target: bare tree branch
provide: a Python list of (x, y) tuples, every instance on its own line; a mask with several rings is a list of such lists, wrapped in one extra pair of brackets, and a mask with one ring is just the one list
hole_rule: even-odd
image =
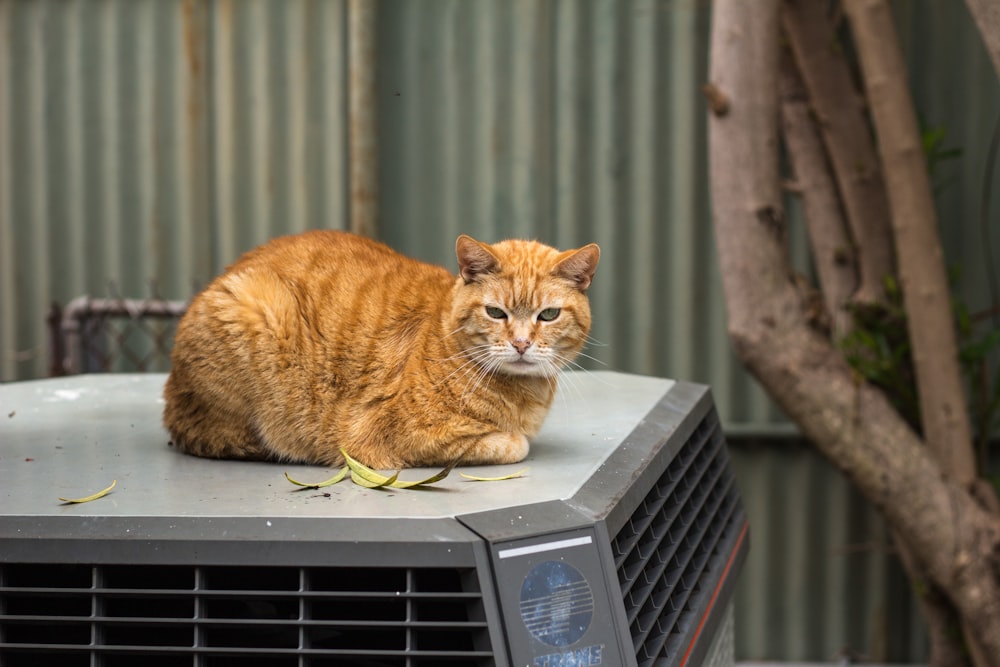
[[(780, 0), (737, 0), (715, 4), (713, 11), (713, 45), (709, 78), (711, 87), (728, 101), (725, 114), (715, 113), (709, 136), (713, 206), (717, 220), (740, 221), (718, 233), (736, 234), (718, 247), (728, 309), (730, 331), (757, 330), (756, 321), (774, 320), (777, 314), (740, 306), (732, 300), (744, 297), (767, 307), (797, 309), (797, 302), (778, 303), (764, 298), (789, 284), (784, 222), (778, 178), (777, 95), (778, 29), (776, 17)], [(774, 244), (755, 244), (746, 252), (739, 251), (743, 242), (735, 240), (747, 233), (766, 234), (781, 240)], [(759, 119), (751, 132), (730, 120), (734, 117)], [(739, 164), (746, 168), (740, 170), (725, 167)]]
[(995, 0), (966, 0), (966, 4), (974, 19), (998, 76), (1000, 76), (1000, 4)]
[(851, 24), (863, 72), (883, 162), (897, 248), (898, 262), (919, 393), (922, 425), (926, 442), (946, 474), (963, 486), (972, 488), (978, 476), (960, 373), (948, 282), (939, 238), (932, 191), (903, 59), (890, 9), (886, 0), (845, 0), (844, 6)]
[(896, 535), (896, 531), (890, 528), (901, 561), (915, 591), (917, 600), (927, 626), (930, 647), (928, 664), (937, 667), (966, 667), (970, 664), (962, 637), (955, 629), (961, 626), (961, 618), (944, 593), (928, 578), (924, 569), (903, 541)]
[(832, 176), (824, 147), (808, 104), (808, 94), (789, 53), (785, 50), (781, 59), (780, 97), (781, 129), (798, 192), (802, 200), (811, 248), (826, 308), (831, 318), (834, 340), (840, 340), (851, 327), (851, 314), (844, 308), (859, 284), (855, 256), (847, 229), (836, 186)]
[(862, 99), (855, 87), (848, 64), (837, 44), (834, 26), (825, 13), (826, 3), (818, 0), (786, 0), (782, 10), (782, 25), (809, 93), (833, 169), (858, 256), (859, 286), (854, 298), (861, 303), (881, 302), (884, 296), (883, 279), (893, 273), (893, 252), (888, 203), (883, 185), (879, 160), (872, 142)]

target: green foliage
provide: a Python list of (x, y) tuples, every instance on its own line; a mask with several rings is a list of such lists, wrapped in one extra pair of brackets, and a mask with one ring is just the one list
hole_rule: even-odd
[[(849, 304), (855, 328), (840, 341), (839, 345), (850, 365), (861, 378), (884, 391), (901, 415), (917, 433), (921, 432), (920, 407), (902, 292), (894, 277), (888, 275), (885, 280), (886, 300), (884, 304)], [(1000, 431), (1000, 304), (994, 304), (992, 310), (984, 313), (971, 313), (967, 305), (954, 295), (952, 305), (959, 349), (959, 358), (969, 400), (969, 409), (981, 473), (987, 475), (990, 438)], [(934, 183), (934, 195), (938, 196), (947, 183), (941, 180), (941, 165), (962, 155), (961, 149), (946, 147), (947, 130), (944, 126), (931, 127), (921, 121), (921, 138), (929, 175)], [(949, 271), (949, 281), (953, 289), (960, 276), (958, 268)], [(1000, 476), (991, 479), (1000, 491)]]
[[(921, 121), (921, 136), (923, 151), (926, 159), (928, 171), (932, 180), (939, 178), (940, 166), (950, 160), (956, 159), (962, 155), (962, 150), (958, 148), (945, 148), (947, 130), (945, 126), (929, 127)], [(946, 179), (933, 183), (933, 193), (936, 197), (950, 183)]]
[[(839, 345), (851, 367), (866, 381), (883, 390), (899, 412), (917, 433), (921, 432), (920, 409), (905, 310), (901, 290), (894, 278), (886, 277), (886, 304), (850, 304), (855, 328), (840, 341)], [(1000, 432), (1000, 328), (984, 313), (973, 314), (959, 298), (953, 297), (952, 302), (959, 348), (959, 358), (970, 401), (969, 409), (981, 469), (985, 474), (991, 436)], [(959, 274), (953, 270), (951, 278), (954, 283)]]
[(1000, 329), (987, 313), (971, 314), (964, 303), (955, 299), (954, 303), (957, 331), (959, 339), (959, 358), (967, 385), (972, 423), (981, 469), (985, 470), (988, 460), (990, 437), (1000, 431)]
[(847, 306), (853, 317), (855, 327), (838, 343), (850, 366), (867, 382), (883, 390), (897, 410), (916, 431), (920, 433), (920, 411), (905, 309), (903, 305), (902, 292), (894, 278), (887, 276), (885, 280), (886, 300), (885, 304), (851, 304)]

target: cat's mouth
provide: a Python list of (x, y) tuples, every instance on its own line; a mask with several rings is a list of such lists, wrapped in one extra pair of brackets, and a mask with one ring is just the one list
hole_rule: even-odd
[(504, 369), (508, 374), (517, 375), (545, 376), (551, 374), (548, 364), (522, 357), (518, 359), (504, 362)]

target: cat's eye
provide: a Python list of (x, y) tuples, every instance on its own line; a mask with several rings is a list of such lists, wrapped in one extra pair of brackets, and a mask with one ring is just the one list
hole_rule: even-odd
[(488, 316), (494, 319), (506, 319), (507, 315), (504, 310), (500, 308), (492, 306), (486, 306), (485, 310)]
[(549, 322), (554, 320), (560, 315), (561, 309), (559, 308), (547, 308), (538, 313), (538, 319), (545, 322)]

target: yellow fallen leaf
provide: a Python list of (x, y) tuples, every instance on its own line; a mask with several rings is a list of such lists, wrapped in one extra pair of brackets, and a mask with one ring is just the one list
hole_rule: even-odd
[(345, 450), (341, 448), (341, 452), (351, 472), (352, 481), (368, 488), (377, 488), (389, 484), (398, 477), (398, 472), (390, 478), (368, 467), (349, 456)]
[(345, 478), (349, 470), (349, 468), (345, 466), (342, 470), (332, 477), (321, 482), (315, 483), (308, 483), (299, 481), (291, 478), (287, 472), (284, 473), (287, 480), (293, 484), (308, 489), (316, 489), (330, 486), (339, 482)]
[(459, 474), (463, 477), (472, 481), (485, 482), (502, 481), (522, 477), (525, 472), (527, 472), (528, 468), (523, 469), (507, 475), (495, 477), (483, 477), (470, 475), (460, 472)]
[(367, 488), (380, 488), (392, 485), (397, 479), (398, 472), (388, 477), (375, 473), (372, 476), (371, 471), (364, 473), (351, 469), (351, 478), (354, 483)]
[(390, 485), (394, 488), (406, 489), (409, 488), (417, 488), (431, 485), (446, 478), (459, 462), (457, 460), (450, 464), (434, 475), (423, 480), (411, 481), (397, 481)]
[(64, 503), (69, 504), (76, 504), (89, 502), (105, 496), (116, 486), (117, 480), (113, 480), (110, 486), (96, 493), (85, 497), (72, 499), (70, 498), (59, 497), (58, 499)]
[(352, 481), (368, 488), (378, 488), (386, 486), (399, 489), (413, 489), (433, 484), (447, 477), (457, 464), (457, 460), (434, 475), (423, 480), (409, 481), (398, 480), (399, 471), (391, 477), (387, 477), (354, 459), (342, 449), (340, 450), (351, 470)]

